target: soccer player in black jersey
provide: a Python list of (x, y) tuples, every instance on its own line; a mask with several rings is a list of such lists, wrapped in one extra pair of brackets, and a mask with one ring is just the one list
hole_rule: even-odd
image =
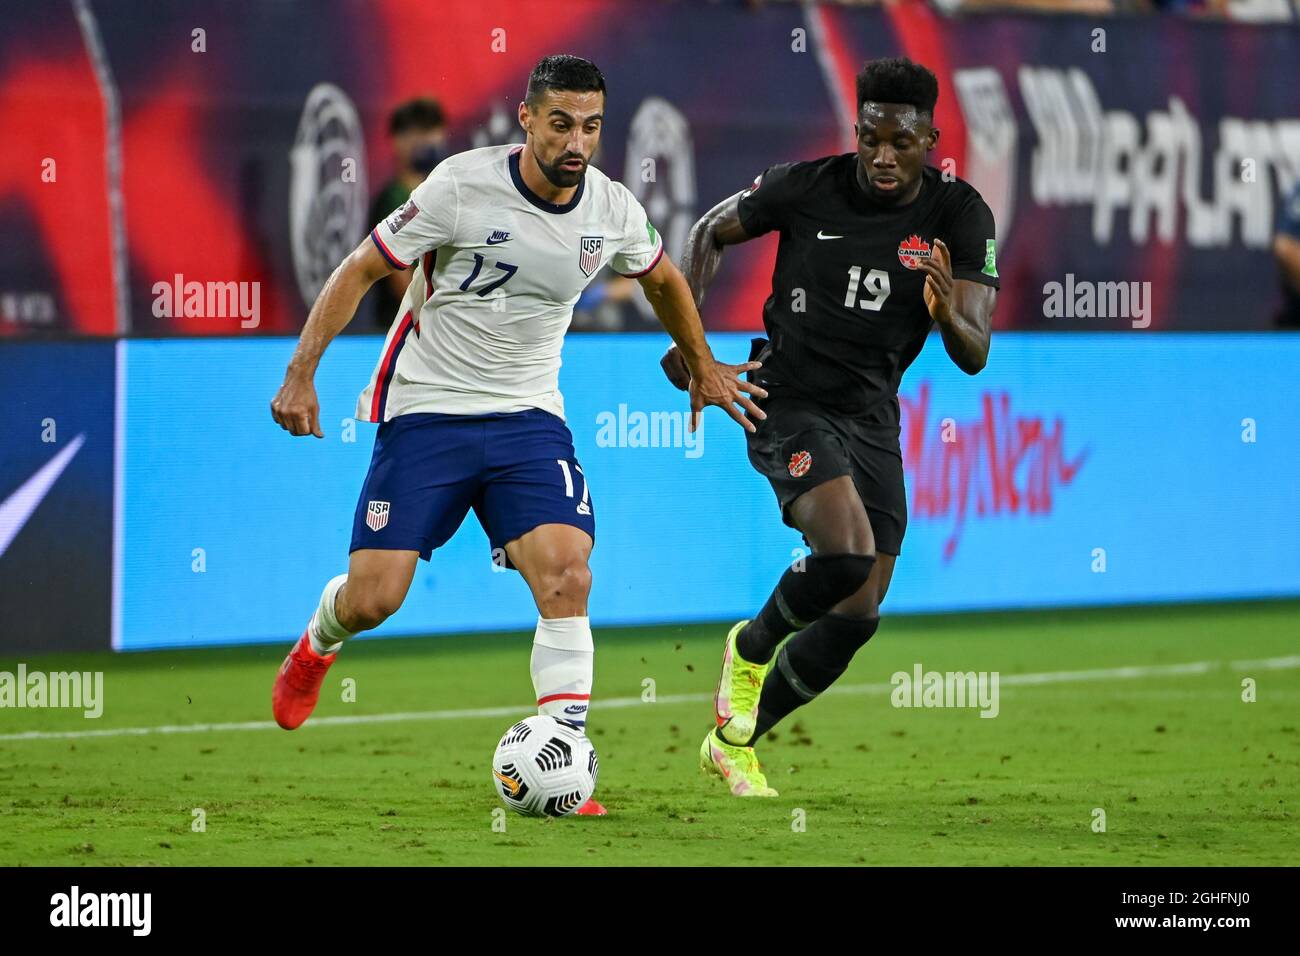
[[(975, 188), (924, 163), (940, 136), (932, 121), (939, 88), (933, 72), (901, 57), (869, 62), (857, 78), (856, 152), (768, 168), (750, 187), (715, 206), (693, 228), (680, 263), (698, 302), (718, 269), (724, 248), (775, 231), (780, 235), (771, 293), (762, 312), (768, 339), (755, 339), (752, 357), (763, 364), (752, 376), (768, 395), (758, 403), (767, 416), (747, 438), (749, 460), (773, 485), (785, 522), (802, 532), (813, 553), (786, 571), (758, 615), (728, 633), (715, 709), (717, 726), (701, 746), (701, 766), (724, 777), (735, 795), (772, 796), (753, 750), (754, 742), (786, 715), (830, 687), (874, 633), (907, 525), (897, 388), (936, 324), (948, 355), (963, 372), (976, 374), (986, 365), (997, 282), (993, 215)], [(690, 374), (675, 347), (663, 357), (664, 372), (678, 388), (687, 388)]]

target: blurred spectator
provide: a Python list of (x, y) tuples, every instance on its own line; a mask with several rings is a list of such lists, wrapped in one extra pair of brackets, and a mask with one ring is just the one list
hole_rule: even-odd
[[(1148, 9), (1162, 13), (1172, 13), (1193, 16), (1216, 17), (1226, 17), (1230, 15), (1229, 8), (1229, 0), (1147, 0)], [(1139, 7), (1136, 12), (1146, 12), (1143, 8)]]
[[(396, 170), (393, 178), (383, 185), (374, 199), (368, 215), (371, 228), (407, 201), (412, 191), (448, 153), (446, 149), (447, 136), (445, 115), (439, 101), (421, 96), (401, 104), (391, 113), (389, 121), (389, 137), (395, 160)], [(383, 282), (377, 284), (372, 295), (375, 326), (385, 329), (391, 324), (411, 278), (411, 270), (391, 273)]]
[(816, 2), (840, 6), (897, 6), (912, 3), (927, 3), (945, 15), (954, 15), (964, 12), (1029, 11), (1033, 12), (1118, 15), (1164, 13), (1199, 18), (1224, 18), (1247, 22), (1287, 22), (1300, 19), (1300, 0), (740, 0), (747, 8), (758, 9), (768, 4), (790, 4)]
[(623, 331), (629, 329), (629, 316), (635, 322), (636, 310), (632, 300), (637, 290), (637, 281), (617, 274), (607, 268), (582, 292), (574, 309), (572, 328), (576, 331)]
[(1273, 252), (1278, 264), (1283, 290), (1283, 307), (1278, 316), (1278, 324), (1285, 327), (1300, 328), (1300, 181), (1297, 180), (1279, 215), (1278, 228), (1273, 244)]
[(1114, 13), (1116, 8), (1112, 0), (936, 0), (936, 4), (942, 12), (951, 13), (959, 8), (963, 11), (1020, 10), (1051, 13), (1106, 14)]
[(1225, 15), (1237, 21), (1261, 23), (1270, 22), (1284, 22), (1300, 16), (1300, 7), (1292, 10), (1290, 0), (1219, 0), (1217, 7)]

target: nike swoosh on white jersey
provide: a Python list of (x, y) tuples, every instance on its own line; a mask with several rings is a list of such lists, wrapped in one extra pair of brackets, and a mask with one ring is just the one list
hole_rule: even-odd
[(839, 235), (825, 235), (819, 230), (817, 237), (818, 239), (823, 240), (843, 238), (843, 236)]
[(0, 504), (0, 556), (4, 553), (12, 541), (34, 513), (62, 473), (85, 442), (85, 433), (79, 435)]

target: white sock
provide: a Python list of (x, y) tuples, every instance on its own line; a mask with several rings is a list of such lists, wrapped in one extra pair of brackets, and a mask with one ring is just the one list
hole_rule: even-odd
[(331, 579), (324, 588), (319, 605), (312, 617), (307, 630), (309, 641), (312, 648), (319, 655), (329, 655), (337, 652), (345, 641), (354, 636), (356, 632), (349, 632), (339, 624), (335, 611), (335, 602), (339, 591), (347, 579), (347, 574), (342, 574)]
[(537, 699), (538, 712), (585, 727), (593, 676), (594, 647), (588, 616), (538, 620), (531, 660), (531, 673)]

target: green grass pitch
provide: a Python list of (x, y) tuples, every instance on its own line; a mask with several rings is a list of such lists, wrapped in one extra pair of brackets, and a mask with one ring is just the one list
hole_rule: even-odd
[[(739, 801), (696, 769), (726, 625), (597, 630), (596, 685), (589, 730), (601, 756), (600, 797), (611, 809), (608, 818), (528, 819), (509, 814), (500, 833), (489, 764), (495, 742), (516, 715), (530, 713), (529, 634), (356, 642), (330, 671), (316, 717), (408, 716), (400, 720), (309, 723), (291, 734), (269, 726), (270, 683), (288, 646), (23, 659), (29, 669), (105, 671), (105, 710), (97, 721), (66, 710), (0, 709), (0, 864), (9, 865), (582, 865), (892, 864), (897, 865), (1169, 865), (1296, 864), (1300, 756), (1300, 602), (889, 618), (836, 688), (789, 719), (759, 751), (779, 799)], [(926, 670), (999, 672), (1000, 714), (987, 720), (971, 709), (904, 709), (891, 706), (889, 677), (920, 662)], [(248, 726), (159, 733), (158, 727), (244, 724)], [(497, 709), (487, 716), (448, 716), (444, 711)], [(341, 700), (345, 678), (355, 680), (356, 701)], [(1245, 678), (1255, 681), (1255, 702), (1242, 701)], [(15, 737), (31, 731), (98, 736)], [(1097, 808), (1105, 813), (1105, 832), (1094, 832)], [(152, 728), (144, 734), (107, 734), (120, 728)], [(656, 701), (642, 702), (650, 679)]]

